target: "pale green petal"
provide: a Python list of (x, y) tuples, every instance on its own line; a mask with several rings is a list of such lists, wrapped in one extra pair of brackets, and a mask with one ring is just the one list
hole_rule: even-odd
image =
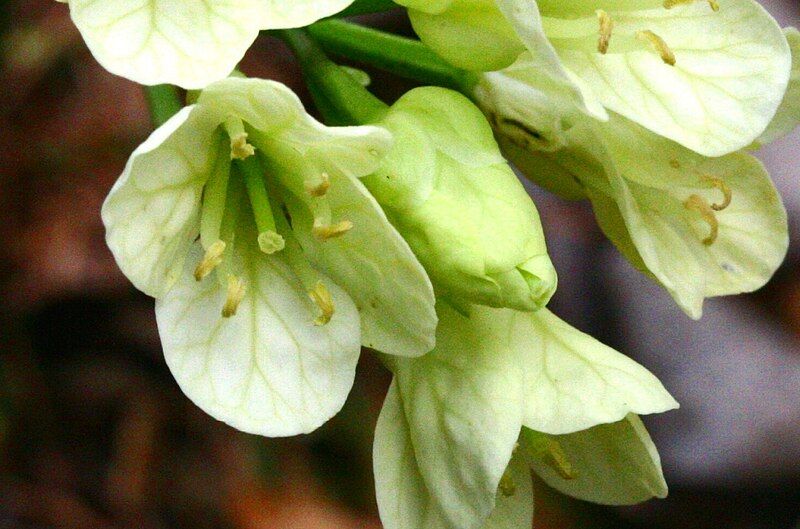
[(106, 240), (122, 271), (138, 289), (153, 297), (161, 297), (181, 275), (185, 255), (198, 232), (200, 199), (203, 187), (213, 167), (218, 150), (215, 123), (209, 122), (206, 115), (188, 106), (154, 132), (131, 156), (123, 173), (112, 189), (102, 208), (102, 218), (107, 231)]
[(509, 487), (504, 493), (501, 487), (496, 496), (495, 509), (483, 525), (481, 529), (527, 529), (532, 526), (534, 513), (534, 494), (529, 466), (518, 449), (510, 463), (505, 475), (505, 487)]
[[(606, 107), (643, 125), (655, 132), (707, 156), (720, 156), (748, 146), (761, 134), (772, 119), (783, 97), (789, 77), (791, 56), (786, 39), (774, 19), (754, 0), (729, 0), (720, 3), (720, 10), (714, 13), (707, 3), (698, 1), (667, 10), (662, 7), (640, 11), (610, 11), (615, 26), (607, 55), (597, 53), (597, 17), (593, 12), (584, 19), (570, 20), (544, 19), (545, 31), (565, 64), (594, 94)], [(638, 31), (649, 30), (662, 37), (677, 57), (675, 67), (666, 64), (651, 44), (636, 37)]]
[(536, 0), (543, 16), (562, 17), (567, 18), (590, 15), (595, 15), (598, 9), (602, 9), (608, 12), (617, 11), (630, 11), (650, 9), (663, 9), (664, 0)]
[(191, 0), (69, 0), (72, 17), (93, 55), (108, 71), (146, 85), (165, 83), (175, 84), (187, 88), (201, 88), (216, 80), (226, 77), (235, 67), (257, 35), (262, 14), (259, 0), (242, 0), (235, 2), (224, 0), (210, 0), (206, 2)]
[[(523, 423), (527, 427), (540, 432), (555, 434), (575, 432), (600, 424), (619, 421), (629, 413), (646, 414), (664, 412), (678, 406), (656, 377), (634, 361), (565, 323), (545, 308), (533, 314), (515, 313), (511, 335), (519, 355), (519, 362), (524, 370), (525, 409)], [(483, 318), (492, 318), (493, 314), (487, 313)]]
[[(522, 448), (528, 449), (531, 466), (540, 478), (552, 487), (565, 494), (580, 499), (606, 505), (632, 505), (653, 498), (665, 498), (668, 491), (663, 474), (659, 455), (647, 431), (638, 416), (631, 414), (621, 421), (611, 424), (604, 424), (582, 431), (564, 435), (550, 436), (530, 431), (524, 432), (520, 440)], [(530, 435), (555, 440), (575, 474), (568, 479), (559, 473), (547, 454), (530, 445)]]
[(261, 16), (260, 29), (294, 28), (306, 26), (322, 18), (336, 14), (352, 4), (354, 0), (255, 0), (259, 5)]
[(336, 311), (331, 321), (323, 326), (314, 324), (319, 312), (295, 275), (278, 254), (267, 256), (255, 249), (244, 250), (237, 244), (239, 260), (234, 266), (245, 283), (246, 293), (235, 316), (224, 318), (219, 314), (227, 296), (219, 281), (210, 277), (199, 283), (193, 277), (194, 266), (203, 256), (199, 245), (194, 246), (180, 281), (164, 298), (157, 300), (156, 315), (166, 361), (184, 393), (208, 414), (242, 431), (270, 436), (288, 436), (312, 431), (329, 419), (342, 407), (351, 387), (360, 350), (358, 313), (349, 297), (331, 281), (324, 281), (334, 300)]
[(433, 288), (426, 273), (404, 240), (391, 225), (378, 205), (360, 181), (351, 176), (331, 171), (331, 187), (325, 197), (330, 201), (333, 218), (350, 220), (354, 227), (342, 236), (322, 242), (311, 235), (313, 216), (305, 203), (313, 199), (309, 197), (285, 196), (295, 232), (309, 259), (347, 290), (361, 314), (362, 332), (362, 343), (366, 346), (388, 354), (407, 356), (420, 356), (434, 348), (437, 318)]
[[(616, 202), (619, 214), (606, 210), (618, 220), (603, 219), (599, 222), (611, 239), (624, 249), (629, 243), (615, 235), (621, 228), (608, 229), (612, 223), (624, 218), (628, 234), (646, 267), (671, 294), (684, 311), (693, 318), (701, 317), (703, 298), (754, 291), (764, 285), (778, 268), (788, 249), (788, 232), (786, 212), (779, 196), (762, 164), (752, 156), (736, 153), (719, 158), (705, 158), (617, 117), (604, 126), (595, 143), (606, 147), (605, 166), (612, 190), (609, 194)], [(723, 192), (712, 185), (713, 179), (719, 179), (731, 192), (732, 200), (729, 207), (714, 213), (720, 229), (717, 239), (710, 245), (702, 243), (710, 234), (710, 226), (685, 206), (691, 195), (701, 196), (710, 204), (722, 203)], [(640, 152), (649, 152), (652, 156), (640, 157)]]
[[(511, 456), (520, 430), (521, 414), (520, 378), (518, 366), (507, 360), (506, 343), (497, 340), (492, 328), (487, 329), (484, 323), (465, 318), (446, 306), (441, 306), (436, 350), (418, 359), (393, 359), (392, 368), (395, 373), (396, 399), (403, 411), (397, 418), (384, 417), (383, 424), (395, 428), (393, 432), (376, 434), (376, 471), (378, 495), (383, 519), (387, 529), (406, 527), (424, 527), (429, 518), (441, 515), (444, 527), (455, 529), (478, 528), (492, 511), (499, 482)], [(397, 492), (415, 467), (418, 473), (417, 492), (421, 483), (428, 492), (429, 502), (417, 500), (414, 495)], [(401, 443), (396, 429), (404, 417), (406, 424), (408, 441)], [(398, 470), (388, 472), (386, 464), (393, 464)]]
[(788, 28), (784, 30), (792, 52), (792, 70), (788, 89), (774, 118), (765, 132), (758, 138), (757, 143), (763, 145), (776, 140), (792, 132), (800, 123), (800, 32), (795, 28)]

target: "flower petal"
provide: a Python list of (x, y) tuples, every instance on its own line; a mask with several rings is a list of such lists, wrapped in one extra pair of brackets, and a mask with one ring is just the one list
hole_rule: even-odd
[(792, 68), (789, 86), (782, 103), (769, 126), (757, 140), (758, 144), (765, 145), (785, 136), (794, 130), (800, 123), (800, 32), (795, 28), (786, 28), (784, 31), (792, 52)]
[[(576, 474), (569, 479), (565, 479), (547, 460), (545, 455), (534, 455), (529, 459), (533, 469), (548, 485), (565, 494), (583, 500), (606, 505), (631, 505), (642, 502), (654, 497), (665, 498), (668, 491), (663, 474), (659, 455), (645, 427), (637, 415), (631, 414), (621, 421), (597, 426), (570, 434), (546, 437), (555, 440)], [(526, 447), (527, 434), (542, 435), (537, 432), (525, 432), (521, 437), (521, 447)]]
[(166, 361), (184, 393), (204, 411), (242, 431), (269, 436), (285, 436), (311, 432), (333, 416), (342, 406), (352, 385), (360, 349), (358, 313), (347, 295), (331, 281), (323, 281), (334, 300), (336, 311), (331, 321), (323, 326), (315, 325), (318, 310), (292, 271), (278, 254), (267, 256), (255, 249), (236, 245), (239, 271), (247, 289), (235, 315), (225, 319), (219, 315), (227, 294), (219, 282), (210, 278), (198, 283), (193, 276), (194, 265), (202, 258), (202, 249), (195, 244), (180, 282), (162, 299), (157, 300), (156, 314)]
[[(440, 321), (435, 350), (418, 359), (395, 358), (391, 365), (395, 373), (394, 392), (390, 392), (376, 435), (375, 451), (377, 486), (382, 518), (388, 529), (419, 527), (431, 519), (441, 517), (443, 528), (463, 529), (480, 527), (493, 509), (498, 485), (512, 454), (520, 430), (521, 403), (519, 370), (503, 351), (507, 343), (444, 305), (439, 309)], [(412, 479), (414, 491), (406, 492), (403, 488), (407, 479)], [(428, 494), (416, 495), (426, 489)]]
[(203, 186), (214, 165), (217, 150), (214, 129), (216, 124), (208, 121), (202, 112), (198, 112), (192, 107), (186, 107), (153, 133), (131, 156), (123, 173), (112, 189), (102, 208), (102, 218), (107, 230), (107, 242), (122, 271), (138, 289), (153, 297), (161, 297), (181, 275), (185, 255), (198, 231), (200, 199)]
[(201, 88), (228, 75), (241, 59), (258, 34), (259, 20), (263, 18), (261, 2), (257, 0), (242, 0), (235, 2), (216, 0), (201, 2), (190, 0), (69, 0), (72, 18), (96, 59), (109, 71), (145, 85), (168, 83), (188, 88)]
[(525, 409), (523, 423), (526, 427), (541, 432), (556, 434), (575, 432), (600, 424), (616, 422), (632, 412), (640, 414), (657, 413), (677, 408), (677, 404), (656, 377), (634, 361), (565, 323), (545, 308), (533, 314), (515, 313), (511, 332), (524, 372)]
[[(547, 33), (565, 65), (591, 89), (595, 96), (608, 108), (642, 125), (695, 151), (708, 156), (720, 156), (745, 147), (754, 141), (765, 129), (774, 116), (786, 90), (791, 64), (791, 55), (786, 39), (774, 19), (754, 0), (727, 0), (716, 13), (704, 2), (694, 2), (667, 10), (662, 7), (640, 11), (610, 11), (614, 26), (609, 52), (603, 55), (596, 52), (597, 24), (595, 14), (586, 15), (592, 19), (562, 21), (559, 34), (545, 23)], [(645, 42), (637, 41), (637, 32), (649, 30), (664, 40), (676, 57), (676, 65), (670, 66)], [(575, 43), (582, 38), (588, 42), (581, 47)]]
[(260, 29), (296, 28), (309, 25), (323, 18), (336, 14), (348, 7), (355, 0), (257, 0), (260, 5), (261, 17)]

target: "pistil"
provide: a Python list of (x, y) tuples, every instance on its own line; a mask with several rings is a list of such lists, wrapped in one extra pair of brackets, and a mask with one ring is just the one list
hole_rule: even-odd
[(286, 246), (283, 238), (277, 231), (272, 209), (263, 178), (263, 172), (256, 157), (249, 157), (244, 160), (234, 160), (233, 166), (243, 177), (252, 208), (257, 228), (259, 232), (258, 239), (259, 248), (266, 254), (271, 254), (281, 250)]
[(245, 129), (243, 121), (240, 119), (231, 117), (226, 120), (224, 126), (230, 138), (230, 149), (231, 147), (230, 158), (233, 160), (243, 160), (255, 154), (255, 148), (247, 142), (248, 134)]

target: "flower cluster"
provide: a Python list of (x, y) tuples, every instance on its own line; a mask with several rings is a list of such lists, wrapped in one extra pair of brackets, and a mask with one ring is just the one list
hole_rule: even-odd
[[(339, 21), (278, 33), (296, 53), (326, 126), (310, 116), (290, 89), (274, 81), (229, 76), (260, 30), (301, 27), (343, 11), (353, 0), (157, 2), (68, 0), (72, 16), (92, 52), (107, 69), (143, 84), (170, 83), (200, 91), (135, 151), (101, 210), (109, 245), (121, 269), (139, 289), (156, 299), (156, 316), (167, 364), (186, 395), (208, 414), (244, 431), (274, 437), (311, 432), (338, 412), (350, 391), (362, 346), (375, 351), (394, 376), (375, 431), (374, 459), (378, 505), (386, 529), (513, 529), (530, 527), (533, 503), (530, 469), (562, 493), (603, 504), (631, 504), (667, 494), (658, 454), (638, 416), (676, 409), (677, 403), (646, 368), (565, 323), (545, 308), (558, 284), (536, 208), (507, 160), (533, 181), (568, 198), (591, 200), (600, 227), (635, 266), (661, 284), (689, 316), (700, 318), (704, 298), (755, 290), (766, 282), (781, 263), (788, 244), (786, 213), (763, 165), (745, 151), (787, 134), (800, 120), (800, 31), (780, 28), (755, 0), (401, 0), (421, 41), (410, 41)], [(363, 77), (330, 61), (320, 47), (411, 76), (425, 84), (388, 106), (368, 93)], [(356, 6), (380, 8), (386, 1), (358, 0)]]

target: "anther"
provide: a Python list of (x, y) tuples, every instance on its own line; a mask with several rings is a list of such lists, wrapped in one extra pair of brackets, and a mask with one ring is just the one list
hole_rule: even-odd
[(307, 192), (310, 196), (315, 197), (321, 197), (325, 195), (331, 186), (329, 174), (323, 171), (320, 176), (320, 182), (314, 182), (306, 181), (304, 185)]
[(230, 117), (224, 124), (226, 130), (230, 138), (230, 143), (231, 151), (230, 155), (231, 159), (243, 160), (255, 154), (255, 148), (247, 142), (248, 134), (245, 130), (244, 125), (241, 119)]
[(732, 191), (721, 178), (705, 175), (704, 174), (703, 180), (709, 183), (713, 187), (720, 190), (723, 195), (723, 201), (718, 204), (711, 204), (710, 206), (713, 211), (722, 211), (730, 205), (732, 201)]
[(671, 66), (676, 65), (676, 58), (674, 53), (660, 36), (649, 30), (643, 30), (636, 33), (637, 38), (648, 41), (659, 53), (663, 62)]
[(312, 232), (314, 236), (323, 241), (344, 235), (353, 228), (353, 222), (346, 220), (330, 225), (325, 225), (315, 222), (312, 228)]
[(257, 241), (260, 249), (265, 254), (270, 255), (285, 249), (285, 239), (278, 233), (274, 231), (264, 231), (258, 235)]
[(517, 486), (510, 473), (508, 468), (500, 479), (499, 485), (499, 489), (501, 493), (504, 497), (510, 497), (515, 495), (517, 490)]
[[(671, 9), (679, 5), (685, 5), (693, 3), (698, 0), (664, 0), (663, 6), (667, 9)], [(712, 10), (716, 12), (719, 11), (720, 7), (717, 0), (706, 0)]]
[(693, 194), (684, 202), (684, 206), (687, 210), (694, 211), (700, 214), (702, 220), (708, 224), (710, 228), (710, 235), (702, 240), (704, 245), (709, 246), (715, 242), (718, 236), (719, 228), (719, 224), (713, 208), (706, 199), (698, 195)]
[(200, 281), (209, 275), (215, 268), (221, 264), (226, 246), (225, 242), (221, 240), (217, 240), (207, 249), (203, 258), (196, 268), (194, 274), (195, 281)]
[(559, 443), (555, 440), (551, 439), (548, 444), (546, 463), (562, 478), (566, 480), (571, 480), (576, 479), (578, 475)]
[(321, 314), (315, 321), (315, 324), (319, 326), (325, 325), (330, 322), (335, 311), (334, 303), (330, 293), (322, 282), (318, 281), (312, 290), (308, 293), (310, 298), (317, 306), (320, 310)]
[(235, 315), (241, 302), (245, 296), (246, 288), (244, 281), (233, 275), (228, 275), (227, 293), (226, 300), (221, 312), (223, 317), (228, 318)]
[(608, 52), (609, 45), (612, 34), (614, 23), (610, 16), (604, 10), (598, 10), (597, 14), (599, 21), (599, 32), (598, 49), (599, 53), (604, 54)]

